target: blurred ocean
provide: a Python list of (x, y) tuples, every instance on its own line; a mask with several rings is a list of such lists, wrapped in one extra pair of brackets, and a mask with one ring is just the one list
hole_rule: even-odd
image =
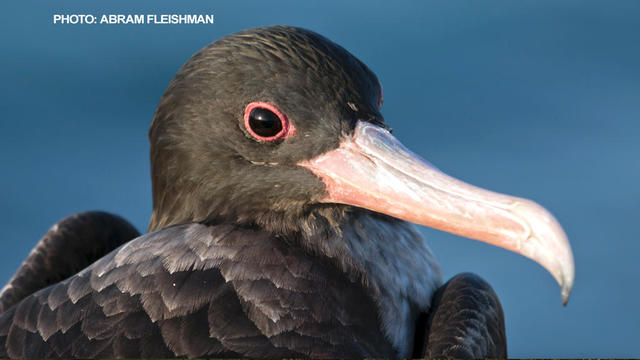
[[(178, 68), (197, 50), (224, 35), (246, 28), (275, 24), (300, 26), (319, 32), (351, 51), (376, 73), (384, 87), (384, 114), (398, 139), (444, 171), (463, 180), (488, 189), (533, 199), (554, 212), (572, 241), (576, 264), (576, 283), (569, 306), (562, 308), (559, 289), (552, 277), (530, 260), (497, 248), (423, 227), (423, 231), (441, 262), (446, 278), (463, 271), (474, 271), (489, 281), (501, 298), (506, 315), (510, 357), (640, 357), (639, 267), (640, 235), (640, 1), (429, 1), (316, 1), (246, 1), (137, 2), (113, 1), (94, 6), (82, 1), (36, 3), (32, 1), (2, 2), (0, 77), (0, 283), (8, 280), (32, 247), (54, 222), (75, 212), (97, 208), (122, 215), (145, 232), (151, 209), (147, 131), (159, 98)], [(213, 25), (53, 25), (52, 18), (55, 13), (72, 14), (183, 14), (216, 14)]]

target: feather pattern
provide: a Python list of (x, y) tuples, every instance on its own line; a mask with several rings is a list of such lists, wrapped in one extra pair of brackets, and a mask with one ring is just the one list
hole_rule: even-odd
[[(430, 294), (422, 293), (428, 304), (417, 304), (411, 274), (397, 275), (398, 268), (376, 269), (385, 265), (398, 267), (399, 263), (384, 261), (367, 263), (374, 253), (385, 258), (399, 246), (410, 246), (405, 242), (422, 239), (401, 221), (370, 227), (381, 220), (362, 215), (345, 226), (343, 239), (352, 239), (323, 257), (311, 253), (307, 246), (297, 246), (287, 239), (250, 229), (227, 225), (210, 226), (199, 224), (179, 225), (142, 236), (116, 249), (76, 275), (32, 294), (0, 315), (0, 357), (154, 357), (175, 356), (326, 357), (347, 356), (351, 357), (394, 356), (407, 352), (407, 348), (399, 348), (388, 333), (409, 324), (405, 319), (428, 305)], [(396, 238), (381, 242), (373, 236), (391, 236), (384, 226), (397, 227)], [(385, 295), (396, 291), (403, 293), (397, 300)], [(327, 251), (331, 244), (325, 244), (315, 250)], [(382, 243), (397, 244), (388, 248), (376, 246)], [(424, 290), (432, 291), (434, 284), (432, 280)], [(337, 239), (323, 239), (331, 243), (337, 244)], [(412, 329), (403, 329), (405, 334), (412, 334)]]

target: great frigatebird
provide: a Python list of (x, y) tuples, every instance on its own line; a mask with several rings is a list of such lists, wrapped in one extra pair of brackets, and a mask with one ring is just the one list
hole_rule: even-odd
[(574, 277), (572, 252), (562, 229), (547, 211), (531, 201), (486, 191), (451, 178), (401, 145), (391, 134), (381, 114), (382, 90), (375, 74), (349, 52), (314, 32), (292, 27), (278, 26), (248, 30), (225, 37), (200, 50), (179, 70), (162, 97), (150, 129), (153, 208), (148, 234), (140, 236), (125, 220), (105, 213), (91, 212), (66, 218), (47, 233), (0, 294), (0, 357), (8, 357), (256, 357), (506, 357), (503, 311), (493, 289), (475, 274), (460, 274), (442, 286), (440, 267), (424, 241), (409, 222), (425, 225), (500, 246), (527, 256), (544, 266), (561, 285), (563, 301), (567, 301)]

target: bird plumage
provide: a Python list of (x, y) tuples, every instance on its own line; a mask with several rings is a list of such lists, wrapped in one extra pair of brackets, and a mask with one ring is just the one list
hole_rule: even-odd
[[(142, 357), (184, 356), (315, 357), (361, 357), (410, 355), (414, 332), (405, 324), (414, 322), (430, 300), (430, 293), (437, 285), (438, 274), (428, 272), (440, 269), (423, 266), (425, 249), (421, 241), (406, 223), (393, 220), (398, 226), (394, 232), (385, 232), (378, 226), (371, 229), (371, 216), (363, 213), (344, 230), (359, 250), (337, 246), (328, 254), (321, 250), (317, 253), (305, 248), (295, 240), (270, 235), (264, 232), (232, 225), (209, 226), (200, 224), (179, 225), (139, 237), (111, 252), (78, 274), (35, 293), (0, 316), (0, 345), (4, 343), (5, 357)], [(378, 236), (396, 236), (387, 239), (389, 244), (406, 247), (405, 258), (372, 264), (377, 259), (393, 256), (396, 250), (373, 249), (355, 243), (376, 241)], [(349, 258), (342, 258), (341, 251), (365, 253)], [(385, 320), (385, 315), (395, 323), (387, 323), (390, 333), (378, 323)], [(421, 290), (424, 304), (412, 302)], [(403, 335), (398, 344), (392, 343), (395, 332)], [(425, 283), (430, 285), (422, 289), (416, 289)], [(370, 277), (378, 272), (381, 278)], [(420, 240), (411, 244), (410, 239)]]

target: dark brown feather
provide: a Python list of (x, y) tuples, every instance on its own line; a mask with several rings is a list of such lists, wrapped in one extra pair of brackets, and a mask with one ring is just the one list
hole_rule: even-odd
[(507, 358), (507, 347), (503, 312), (499, 299), (489, 284), (477, 275), (469, 273), (464, 273), (456, 276), (440, 288), (434, 296), (431, 310), (429, 314), (424, 314), (418, 320), (414, 350), (414, 357), (427, 358)]
[[(0, 316), (0, 357), (164, 357), (168, 356), (213, 357), (353, 357), (394, 356), (395, 351), (379, 328), (377, 308), (366, 287), (349, 279), (329, 259), (310, 255), (301, 248), (256, 231), (237, 227), (191, 224), (167, 229), (140, 237), (115, 250), (75, 276), (29, 295)], [(195, 260), (190, 264), (180, 263), (176, 257), (184, 257)], [(178, 265), (188, 268), (179, 272)], [(314, 269), (307, 273), (301, 269)]]
[(77, 273), (117, 247), (139, 235), (138, 231), (128, 222), (120, 217), (104, 212), (92, 211), (77, 214), (67, 217), (56, 224), (46, 233), (13, 276), (0, 294), (0, 313), (27, 296), (38, 290), (60, 281)]

